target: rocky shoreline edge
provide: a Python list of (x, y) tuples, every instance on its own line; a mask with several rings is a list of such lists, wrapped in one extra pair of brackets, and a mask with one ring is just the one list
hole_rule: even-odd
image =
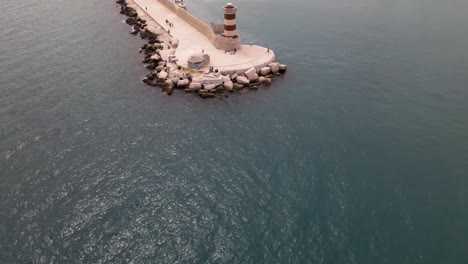
[(131, 0), (117, 0), (116, 2), (120, 7), (120, 13), (128, 17), (124, 20), (132, 29), (130, 34), (137, 35), (148, 42), (141, 47), (140, 53), (144, 53), (145, 56), (142, 63), (150, 72), (144, 77), (143, 82), (150, 86), (158, 87), (169, 96), (176, 90), (180, 90), (186, 93), (191, 93), (196, 94), (203, 98), (214, 98), (218, 95), (228, 97), (227, 93), (244, 90), (257, 90), (259, 86), (270, 86), (273, 78), (280, 76), (286, 72), (287, 66), (277, 62), (273, 62), (264, 67), (257, 69), (253, 67), (242, 73), (223, 74), (216, 69), (208, 72), (198, 72), (194, 70), (184, 68), (176, 63), (167, 59), (168, 55), (173, 54), (178, 45), (178, 41), (172, 38), (168, 32), (163, 29), (150, 17), (142, 10)]

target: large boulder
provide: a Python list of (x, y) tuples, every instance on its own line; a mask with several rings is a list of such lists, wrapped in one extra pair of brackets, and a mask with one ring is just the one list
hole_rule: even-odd
[(213, 90), (215, 88), (216, 88), (217, 85), (215, 84), (207, 84), (206, 86), (205, 84), (203, 88), (208, 91)]
[(158, 54), (155, 54), (151, 56), (152, 61), (153, 60), (157, 60), (158, 62), (162, 59), (161, 58)]
[(167, 78), (168, 74), (166, 71), (162, 70), (162, 71), (158, 73), (158, 79), (161, 80), (165, 80)]
[(146, 75), (146, 78), (149, 80), (154, 80), (154, 76), (150, 73)]
[(214, 98), (215, 96), (215, 94), (214, 93), (206, 92), (207, 93), (202, 93), (201, 96), (203, 98)]
[(202, 88), (202, 84), (201, 83), (197, 83), (193, 82), (191, 84), (190, 82), (189, 88), (193, 90), (198, 90)]
[(233, 89), (234, 85), (232, 81), (226, 81), (228, 82), (224, 82), (224, 85), (225, 89), (229, 91), (233, 91)]
[(274, 63), (270, 63), (269, 66), (271, 70), (272, 73), (278, 73), (280, 69), (280, 64), (276, 62), (272, 62)]
[(157, 66), (155, 69), (156, 72), (161, 72), (164, 68), (164, 66)]
[(167, 87), (166, 88), (165, 90), (168, 95), (171, 95), (173, 93), (174, 87), (171, 85)]
[(130, 25), (134, 25), (136, 22), (134, 18), (130, 17), (126, 19), (125, 22)]
[(225, 82), (231, 81), (230, 77), (228, 76), (221, 75), (222, 81)]
[(130, 34), (135, 35), (140, 32), (140, 27), (138, 26), (134, 26), (130, 33)]
[(178, 85), (177, 84), (180, 79), (179, 77), (173, 77), (169, 79), (173, 82), (174, 85)]
[(248, 78), (244, 76), (237, 76), (236, 80), (237, 82), (238, 83), (244, 85), (248, 85), (250, 82)]
[(155, 81), (149, 81), (147, 84), (151, 86), (155, 86), (154, 87), (158, 86), (158, 85), (157, 81), (153, 80)]
[(261, 77), (260, 77), (259, 81), (261, 84), (270, 85), (272, 83), (272, 79), (271, 78)]
[(162, 85), (163, 89), (165, 87), (166, 88), (170, 86), (173, 86), (172, 82), (169, 80), (165, 80), (163, 84)]
[(205, 93), (209, 92), (208, 91), (204, 89), (200, 89), (199, 91), (198, 89), (198, 93), (201, 97), (201, 94)]
[(156, 38), (155, 34), (149, 31), (149, 32), (146, 33), (149, 40), (155, 40)]
[(244, 89), (245, 85), (239, 84), (240, 83), (235, 83), (234, 82), (233, 87), (235, 90), (240, 90)]
[(153, 63), (151, 63), (147, 65), (146, 68), (150, 70), (154, 70), (156, 67), (157, 66)]
[(216, 92), (221, 93), (225, 91), (226, 90), (224, 86), (225, 85), (219, 85), (213, 90), (216, 90)]
[(287, 66), (284, 64), (280, 64), (279, 67), (279, 71), (281, 72), (285, 72), (287, 70)]
[(183, 88), (188, 87), (190, 83), (188, 79), (181, 79), (183, 80), (179, 80), (177, 84), (178, 89), (179, 88)]
[(252, 82), (258, 80), (258, 76), (259, 77), (257, 73), (253, 73), (255, 74), (251, 74), (248, 78), (250, 82)]
[(183, 74), (175, 69), (174, 67), (170, 67), (171, 75), (171, 77), (176, 77), (180, 79), (184, 77), (184, 74)]
[(270, 73), (271, 70), (270, 67), (264, 67), (260, 69), (260, 75), (264, 76)]
[(253, 67), (251, 68), (245, 72), (245, 75), (250, 81), (258, 79), (258, 74), (257, 76), (256, 69)]
[[(158, 51), (158, 49), (162, 49), (165, 48), (161, 45), (163, 44), (161, 44), (156, 43), (156, 39), (155, 41), (154, 39), (153, 42), (154, 42), (157, 44), (154, 44), (154, 46)], [(151, 42), (151, 41), (152, 40), (148, 41)]]

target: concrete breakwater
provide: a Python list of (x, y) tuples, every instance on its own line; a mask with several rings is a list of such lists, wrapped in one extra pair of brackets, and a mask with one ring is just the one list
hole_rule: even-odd
[[(188, 93), (194, 93), (199, 95), (203, 98), (212, 98), (219, 94), (239, 91), (244, 89), (255, 90), (262, 85), (270, 85), (273, 78), (286, 72), (287, 66), (274, 61), (275, 56), (272, 50), (254, 45), (243, 45), (237, 55), (228, 53), (202, 41), (214, 41), (197, 32), (201, 31), (193, 27), (191, 23), (183, 24), (187, 18), (181, 18), (165, 6), (173, 3), (163, 0), (164, 5), (154, 1), (148, 2), (148, 6), (140, 6), (146, 0), (116, 0), (120, 7), (120, 13), (129, 17), (124, 21), (132, 27), (131, 34), (138, 35), (143, 39), (148, 40), (146, 44), (142, 46), (140, 52), (146, 54), (143, 60), (144, 66), (150, 71), (142, 81), (151, 86), (159, 87), (170, 96), (174, 90), (182, 90)], [(208, 52), (212, 59), (211, 63), (196, 69), (188, 67), (186, 61), (195, 56), (208, 57)], [(186, 46), (188, 42), (181, 33), (189, 33), (191, 37), (198, 38), (203, 45), (201, 49), (202, 53), (198, 52), (193, 55), (193, 47)], [(177, 29), (171, 34), (171, 27), (163, 22), (168, 16), (182, 28)], [(155, 18), (155, 14), (164, 15), (158, 22)], [(198, 30), (195, 33), (185, 30)], [(176, 12), (178, 7), (171, 6)], [(191, 14), (189, 20), (195, 19)], [(188, 59), (186, 55), (191, 53)], [(209, 29), (203, 27), (205, 31)]]

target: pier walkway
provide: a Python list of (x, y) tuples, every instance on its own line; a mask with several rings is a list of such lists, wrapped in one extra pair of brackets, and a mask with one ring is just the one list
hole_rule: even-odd
[[(133, 0), (136, 4), (163, 28), (167, 31), (169, 29), (172, 36), (180, 42), (175, 53), (178, 60), (178, 65), (187, 66), (187, 58), (192, 54), (204, 52), (210, 56), (210, 62), (209, 66), (216, 68), (223, 72), (240, 71), (244, 71), (253, 67), (258, 67), (269, 63), (274, 60), (275, 56), (272, 50), (268, 52), (267, 48), (255, 45), (242, 45), (242, 48), (234, 54), (226, 54), (224, 50), (217, 50), (207, 37), (194, 28), (157, 0)], [(175, 25), (170, 28), (166, 23), (166, 19)], [(222, 14), (220, 10), (220, 16), (222, 19)]]

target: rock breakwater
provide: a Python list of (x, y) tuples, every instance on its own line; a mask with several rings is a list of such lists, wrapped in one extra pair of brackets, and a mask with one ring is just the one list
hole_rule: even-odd
[(200, 70), (196, 70), (182, 67), (178, 62), (174, 55), (178, 45), (178, 41), (171, 36), (169, 32), (165, 30), (159, 25), (142, 9), (131, 0), (118, 0), (116, 1), (120, 8), (120, 13), (126, 16), (125, 22), (131, 27), (130, 34), (137, 36), (148, 41), (140, 48), (140, 53), (144, 54), (143, 65), (149, 70), (148, 74), (144, 77), (143, 82), (150, 86), (160, 88), (160, 90), (170, 96), (175, 90), (196, 94), (203, 98), (214, 98), (218, 96), (228, 96), (224, 93), (231, 93), (240, 92), (243, 90), (256, 90), (261, 86), (265, 87), (271, 85), (272, 79), (285, 73), (287, 69), (286, 65), (275, 62), (270, 63), (264, 67), (253, 67), (243, 72), (239, 72), (230, 74), (221, 72), (209, 66)]

